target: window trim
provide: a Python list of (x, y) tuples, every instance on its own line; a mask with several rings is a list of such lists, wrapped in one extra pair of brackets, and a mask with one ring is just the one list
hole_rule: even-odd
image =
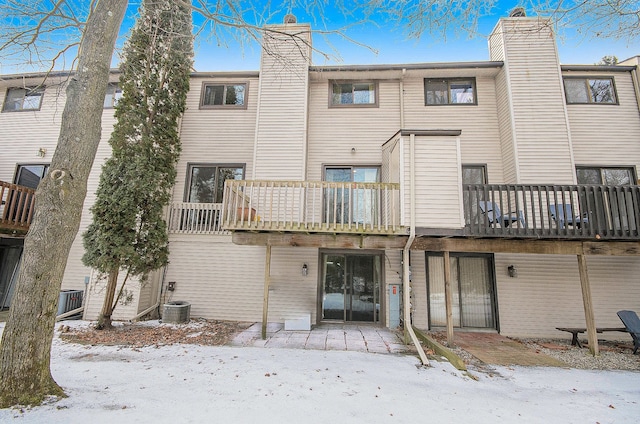
[[(424, 104), (429, 107), (434, 106), (478, 106), (478, 94), (476, 77), (434, 77), (432, 78), (424, 78), (423, 82), (423, 86)], [(452, 81), (467, 81), (471, 81), (473, 92), (473, 102), (469, 103), (451, 103), (450, 93), (451, 88), (450, 86)], [(449, 99), (448, 103), (427, 103), (428, 96), (427, 95), (427, 83), (430, 81), (447, 81), (448, 99)]]
[[(328, 108), (379, 108), (379, 84), (378, 80), (328, 80)], [(359, 103), (333, 104), (333, 88), (335, 84), (351, 84), (352, 86), (356, 84), (373, 84), (374, 88), (374, 103)]]
[[(41, 110), (46, 87), (41, 85), (36, 86), (26, 86), (22, 87), (18, 86), (14, 87), (7, 87), (5, 91), (5, 96), (1, 112), (4, 113), (37, 111)], [(9, 93), (13, 90), (26, 90), (25, 96), (23, 96), (22, 101), (22, 107), (19, 109), (6, 109)], [(35, 91), (39, 93), (39, 98), (40, 100), (37, 108), (32, 108), (24, 109), (24, 101), (27, 96), (26, 93)]]
[[(201, 92), (199, 104), (199, 109), (203, 110), (210, 109), (235, 109), (246, 110), (248, 105), (249, 91), (249, 81), (243, 80), (242, 82), (234, 81), (203, 81), (201, 88)], [(245, 90), (244, 93), (244, 101), (242, 105), (229, 105), (225, 104), (219, 105), (206, 105), (204, 104), (206, 88), (208, 86), (224, 86), (226, 91), (226, 86), (234, 86), (243, 85)]]
[[(600, 105), (598, 106), (606, 105), (610, 106), (619, 105), (619, 99), (615, 82), (615, 76), (593, 75), (586, 76), (568, 75), (562, 75), (562, 88), (564, 93), (565, 101), (566, 105)], [(589, 101), (585, 102), (573, 102), (569, 100), (568, 94), (565, 85), (565, 80), (580, 80), (584, 81), (593, 80), (610, 80), (613, 93), (615, 100), (614, 102), (595, 102), (591, 101), (591, 93), (587, 92)]]
[[(246, 178), (246, 163), (223, 163), (215, 162), (217, 163), (203, 162), (188, 162), (186, 168), (186, 174), (184, 190), (183, 199), (184, 203), (189, 203), (189, 197), (191, 186), (192, 173), (191, 171), (193, 167), (197, 167), (234, 168), (242, 168), (243, 172), (243, 179)], [(216, 181), (217, 179), (217, 168), (216, 170)]]

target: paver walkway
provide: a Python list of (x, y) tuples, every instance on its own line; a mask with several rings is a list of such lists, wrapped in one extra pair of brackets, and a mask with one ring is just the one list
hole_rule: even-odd
[(237, 335), (229, 344), (233, 346), (250, 346), (272, 348), (290, 348), (301, 349), (358, 351), (376, 353), (400, 353), (407, 352), (408, 348), (402, 343), (399, 334), (389, 329), (375, 326), (347, 324), (322, 324), (314, 327), (309, 331), (285, 331), (282, 323), (268, 323), (267, 328), (267, 337), (264, 341), (261, 337), (261, 323), (256, 323)]

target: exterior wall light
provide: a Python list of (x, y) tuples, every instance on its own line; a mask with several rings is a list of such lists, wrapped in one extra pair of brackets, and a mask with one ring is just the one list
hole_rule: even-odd
[(308, 266), (305, 262), (302, 266), (302, 276), (307, 276), (308, 274)]
[(36, 154), (37, 154), (37, 156), (42, 158), (45, 157), (46, 153), (47, 153), (47, 149), (45, 148), (39, 148)]
[(507, 268), (508, 273), (509, 277), (514, 278), (515, 278), (518, 276), (518, 272), (516, 266), (514, 265), (509, 265)]

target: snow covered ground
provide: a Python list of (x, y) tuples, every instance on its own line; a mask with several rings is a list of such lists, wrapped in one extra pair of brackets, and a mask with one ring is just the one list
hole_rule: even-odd
[(640, 373), (625, 371), (590, 371), (550, 368), (496, 367), (490, 372), (472, 372), (476, 380), (456, 370), (447, 363), (432, 361), (432, 368), (420, 367), (418, 359), (407, 355), (246, 347), (180, 345), (135, 349), (110, 346), (87, 346), (66, 343), (55, 337), (52, 353), (52, 374), (70, 397), (35, 408), (0, 409), (0, 422), (33, 423), (259, 423), (407, 423), (411, 422), (526, 423), (636, 423), (640, 414)]

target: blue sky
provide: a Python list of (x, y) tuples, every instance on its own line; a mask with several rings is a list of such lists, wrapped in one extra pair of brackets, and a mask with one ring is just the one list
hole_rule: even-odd
[[(317, 53), (313, 58), (313, 65), (354, 64), (375, 64), (439, 62), (484, 61), (489, 59), (487, 37), (500, 17), (506, 16), (520, 0), (500, 0), (495, 2), (493, 14), (480, 19), (476, 35), (471, 37), (466, 33), (450, 31), (445, 36), (425, 34), (419, 39), (408, 39), (405, 28), (396, 26), (378, 14), (371, 23), (354, 26), (345, 33), (359, 44), (368, 45), (370, 49), (333, 35), (325, 38), (319, 34), (313, 34), (313, 44), (317, 49), (333, 54), (332, 60), (327, 60)], [(210, 37), (200, 37), (196, 40), (195, 69), (203, 72), (210, 71), (259, 70), (260, 49), (256, 42), (241, 44), (228, 34), (225, 38), (226, 46), (222, 46)], [(630, 43), (626, 40), (594, 39), (578, 35), (572, 28), (564, 26), (557, 35), (560, 60), (562, 64), (593, 64), (606, 55), (615, 55), (621, 60), (640, 54), (640, 39)], [(324, 19), (317, 19), (313, 16), (306, 16), (304, 10), (295, 7), (292, 12), (297, 15), (298, 23), (310, 23), (313, 30), (340, 28), (353, 22), (334, 9), (332, 1), (326, 1)], [(48, 65), (14, 66), (7, 60), (0, 64), (0, 75), (30, 71), (41, 71), (47, 69)], [(121, 45), (136, 16), (140, 0), (131, 0), (118, 44)], [(273, 14), (266, 22), (272, 24), (282, 24), (286, 9)], [(267, 4), (268, 0), (233, 0), (254, 5), (258, 10)], [(275, 5), (306, 4), (306, 0), (272, 0)], [(257, 25), (262, 25), (265, 21), (259, 17), (254, 19)], [(118, 58), (115, 54), (113, 64), (115, 68), (118, 63)], [(65, 67), (72, 62), (68, 54)], [(196, 17), (196, 30), (200, 23)]]
[[(496, 1), (495, 15), (483, 17), (478, 23), (478, 34), (473, 37), (463, 33), (449, 32), (446, 37), (425, 34), (418, 40), (408, 38), (405, 31), (380, 18), (374, 23), (360, 25), (348, 31), (347, 35), (358, 42), (372, 47), (377, 53), (336, 36), (328, 37), (330, 45), (318, 33), (313, 36), (313, 46), (325, 51), (337, 50), (340, 57), (328, 61), (316, 53), (313, 59), (313, 65), (344, 64), (374, 64), (397, 63), (482, 61), (489, 59), (487, 36), (492, 30), (499, 18), (507, 15), (518, 1)], [(640, 54), (640, 39), (630, 45), (626, 40), (592, 39), (579, 35), (569, 27), (563, 27), (557, 35), (560, 60), (562, 64), (592, 64), (599, 61), (604, 55), (615, 55), (621, 60)], [(243, 46), (233, 43), (226, 48), (199, 39), (196, 45), (195, 67), (197, 71), (255, 70), (259, 68), (260, 48), (255, 44), (248, 44)], [(330, 27), (339, 27), (349, 22), (339, 13), (328, 13), (325, 22)], [(299, 23), (311, 23), (313, 29), (320, 29), (321, 22), (313, 23), (313, 18), (295, 10)], [(270, 23), (282, 23), (285, 11), (274, 16)]]

